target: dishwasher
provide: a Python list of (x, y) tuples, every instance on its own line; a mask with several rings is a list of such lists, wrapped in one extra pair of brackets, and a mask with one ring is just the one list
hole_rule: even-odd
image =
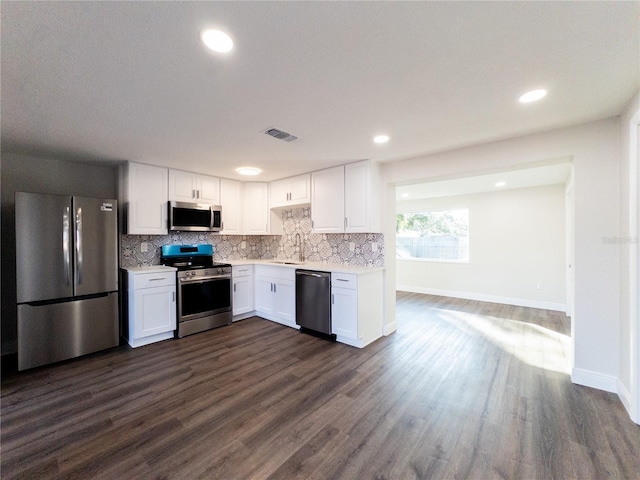
[(335, 341), (336, 336), (332, 334), (331, 317), (331, 273), (325, 272), (297, 269), (296, 272), (296, 323), (301, 327), (301, 331), (323, 337)]

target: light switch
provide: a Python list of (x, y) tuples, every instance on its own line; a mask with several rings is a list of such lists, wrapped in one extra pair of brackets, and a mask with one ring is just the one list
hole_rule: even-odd
[(350, 242), (349, 244), (349, 248), (351, 252), (354, 252), (355, 250), (355, 244), (354, 242)]
[(374, 252), (378, 250), (378, 246), (377, 242), (372, 242), (371, 245), (371, 250)]
[(246, 249), (246, 241), (241, 241), (241, 249)]
[(148, 243), (146, 242), (141, 242), (140, 248), (142, 253), (147, 253), (148, 251)]

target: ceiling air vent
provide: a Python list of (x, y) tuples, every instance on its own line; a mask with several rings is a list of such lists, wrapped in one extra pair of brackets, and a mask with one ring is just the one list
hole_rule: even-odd
[(298, 137), (292, 135), (288, 133), (278, 129), (274, 128), (270, 128), (266, 130), (265, 129), (264, 133), (278, 139), (283, 140), (287, 142), (295, 141)]

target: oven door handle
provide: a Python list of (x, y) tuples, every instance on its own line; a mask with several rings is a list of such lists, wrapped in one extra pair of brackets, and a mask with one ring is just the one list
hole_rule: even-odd
[(231, 279), (231, 274), (225, 275), (219, 275), (205, 276), (185, 278), (181, 278), (179, 279), (181, 283), (201, 283), (205, 281), (216, 280)]

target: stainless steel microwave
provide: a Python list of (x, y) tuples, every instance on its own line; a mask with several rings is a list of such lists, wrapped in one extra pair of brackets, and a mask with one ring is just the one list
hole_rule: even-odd
[(181, 202), (169, 201), (169, 231), (217, 232), (222, 230), (221, 210), (221, 206)]

